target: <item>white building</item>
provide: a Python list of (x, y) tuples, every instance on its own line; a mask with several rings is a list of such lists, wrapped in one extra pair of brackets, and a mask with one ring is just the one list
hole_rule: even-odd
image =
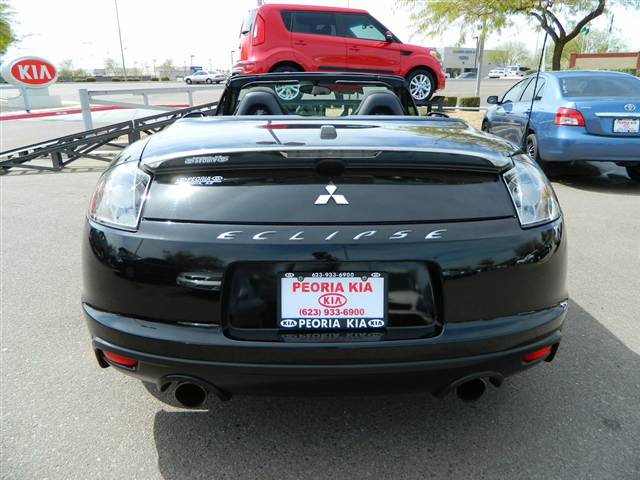
[[(444, 47), (440, 52), (442, 59), (442, 65), (445, 71), (453, 76), (466, 71), (472, 71), (476, 69), (477, 59), (475, 48), (453, 47)], [(489, 54), (495, 51), (484, 49), (482, 72), (485, 76), (493, 68), (497, 67), (498, 65), (488, 62)]]

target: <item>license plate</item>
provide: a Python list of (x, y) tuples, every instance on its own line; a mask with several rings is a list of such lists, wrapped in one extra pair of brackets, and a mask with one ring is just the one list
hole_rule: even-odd
[(640, 132), (640, 119), (618, 118), (614, 119), (613, 132), (616, 133), (636, 133)]
[(283, 330), (329, 331), (334, 330), (376, 330), (385, 329), (387, 322), (387, 280), (385, 274), (378, 272), (330, 272), (296, 273), (287, 272), (280, 276), (278, 327)]

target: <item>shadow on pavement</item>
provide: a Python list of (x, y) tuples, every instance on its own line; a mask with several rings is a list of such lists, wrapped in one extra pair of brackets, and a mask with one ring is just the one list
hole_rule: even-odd
[(451, 395), (441, 402), (427, 394), (389, 396), (306, 398), (236, 397), (227, 403), (212, 402), (210, 411), (160, 411), (155, 415), (154, 432), (160, 471), (165, 479), (226, 478), (534, 478), (572, 479), (577, 478), (640, 479), (640, 356), (629, 349), (577, 304), (571, 303), (563, 342), (554, 363), (538, 366), (519, 376), (509, 378), (500, 390), (493, 388), (477, 403), (467, 405)]
[(548, 177), (554, 182), (582, 190), (605, 193), (625, 193), (635, 195), (640, 195), (640, 183), (630, 179), (625, 169), (610, 162), (603, 162), (600, 164), (584, 162), (579, 162), (573, 165), (567, 164), (565, 165), (561, 164), (545, 165), (544, 170)]

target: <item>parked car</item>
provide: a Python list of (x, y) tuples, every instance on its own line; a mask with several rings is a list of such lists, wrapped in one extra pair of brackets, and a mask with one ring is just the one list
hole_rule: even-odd
[(477, 79), (477, 72), (473, 71), (471, 72), (464, 72), (457, 76), (456, 79), (462, 80), (466, 80)]
[[(91, 200), (83, 239), (83, 307), (98, 364), (150, 383), (185, 407), (203, 407), (208, 396), (228, 399), (234, 394), (386, 392), (423, 389), (441, 397), (455, 391), (464, 401), (478, 400), (489, 383), (500, 387), (505, 377), (552, 360), (560, 344), (567, 307), (566, 273), (567, 245), (561, 210), (552, 188), (540, 168), (513, 145), (471, 128), (462, 120), (397, 115), (376, 117), (349, 114), (329, 120), (281, 113), (244, 116), (280, 102), (272, 87), (247, 89), (234, 115), (184, 119), (127, 147), (102, 175)], [(362, 100), (359, 108), (399, 108), (400, 102), (387, 86), (379, 85)], [(324, 81), (309, 86), (322, 107)], [(341, 81), (327, 84), (364, 89), (368, 82)]]
[(381, 23), (364, 10), (343, 8), (302, 5), (284, 5), (266, 4), (249, 12), (241, 27), (239, 58), (233, 69), (233, 74), (251, 74), (272, 72), (313, 71), (367, 72), (402, 76), (406, 79), (413, 97), (418, 102), (425, 102), (438, 90), (444, 88), (445, 78), (436, 50), (403, 43)]
[(516, 65), (517, 66), (512, 66), (506, 67), (505, 72), (505, 77), (523, 77), (528, 74), (531, 70), (530, 68)]
[(197, 83), (218, 84), (226, 80), (227, 77), (223, 74), (218, 72), (211, 72), (202, 70), (194, 73), (185, 77), (184, 79), (187, 84)]
[(624, 73), (597, 71), (561, 71), (540, 73), (530, 124), (527, 129), (527, 121), (535, 83), (535, 75), (531, 75), (517, 83), (500, 98), (494, 96), (488, 97), (487, 102), (495, 105), (486, 112), (482, 125), (482, 129), (505, 138), (515, 144), (525, 146), (531, 157), (541, 162), (610, 161), (625, 166), (630, 177), (640, 181), (640, 79)]
[(502, 78), (506, 76), (507, 70), (507, 69), (503, 67), (499, 67), (493, 69), (489, 71), (488, 78)]

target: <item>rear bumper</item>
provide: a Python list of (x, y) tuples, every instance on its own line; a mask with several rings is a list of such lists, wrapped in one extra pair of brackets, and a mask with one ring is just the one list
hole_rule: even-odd
[(97, 310), (85, 304), (83, 306), (94, 349), (102, 366), (109, 366), (100, 353), (105, 350), (138, 360), (135, 369), (116, 367), (124, 373), (148, 382), (161, 384), (164, 377), (184, 375), (201, 379), (228, 393), (316, 393), (383, 392), (421, 390), (437, 393), (445, 391), (449, 385), (465, 376), (481, 374), (488, 377), (501, 378), (517, 373), (545, 360), (522, 362), (522, 355), (552, 344), (552, 354), (545, 359), (550, 362), (560, 341), (562, 325), (567, 311), (566, 301), (549, 308), (514, 316), (446, 326), (438, 337), (400, 341), (292, 342), (262, 342), (234, 340), (225, 335), (224, 329), (218, 326), (204, 327), (160, 323), (136, 319)]
[(547, 161), (567, 162), (574, 161), (608, 161), (625, 163), (630, 162), (640, 162), (640, 137), (609, 137), (589, 134), (583, 127), (556, 127), (552, 131), (539, 133), (539, 150), (542, 160)]

